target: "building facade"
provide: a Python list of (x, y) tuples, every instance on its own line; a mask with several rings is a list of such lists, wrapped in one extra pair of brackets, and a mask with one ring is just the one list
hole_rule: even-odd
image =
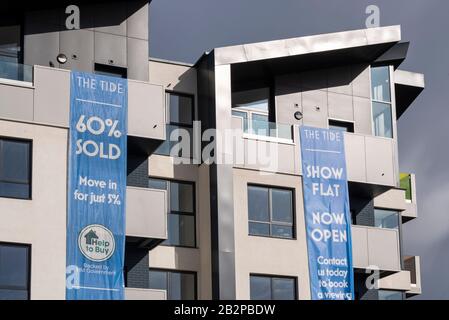
[[(399, 173), (396, 122), (424, 88), (424, 75), (402, 70), (398, 67), (406, 57), (408, 44), (401, 42), (400, 26), (375, 28), (217, 48), (204, 54), (194, 65), (148, 58), (148, 1), (80, 2), (80, 29), (67, 30), (65, 7), (52, 8), (44, 2), (24, 10), (9, 2), (0, 30), (0, 298), (65, 299), (67, 184), (70, 90), (70, 70), (76, 70), (128, 78), (128, 130), (125, 277), (126, 299), (311, 299), (300, 153), (299, 127), (306, 126), (343, 130), (352, 222), (352, 244), (356, 299), (403, 299), (421, 293), (419, 258), (402, 251), (401, 225), (417, 217), (415, 175)], [(233, 134), (231, 147), (222, 139), (211, 139), (208, 129), (214, 129), (217, 138)], [(187, 143), (176, 135), (180, 131), (193, 138)], [(376, 285), (368, 290), (367, 283)]]

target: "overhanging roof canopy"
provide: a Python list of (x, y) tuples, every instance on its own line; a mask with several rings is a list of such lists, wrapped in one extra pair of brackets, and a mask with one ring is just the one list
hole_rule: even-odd
[(402, 115), (418, 96), (422, 92), (425, 87), (425, 82), (424, 75), (419, 73), (412, 72), (400, 70), (396, 70), (394, 74), (395, 89), (396, 95), (396, 108), (397, 118), (400, 118)]
[(310, 69), (322, 69), (340, 65), (362, 63), (371, 64), (395, 46), (401, 39), (401, 33), (400, 26), (385, 27), (365, 29), (310, 36), (279, 40), (224, 47), (214, 49), (215, 66), (232, 64), (233, 79), (238, 79), (239, 83), (246, 84), (257, 81), (264, 81), (277, 74), (296, 73)]
[(355, 51), (354, 55), (366, 60), (372, 60), (373, 57), (377, 58), (389, 48), (401, 40), (401, 35), (400, 26), (385, 27), (365, 29), (302, 37), (278, 40), (224, 47), (214, 49), (215, 55), (215, 65), (232, 64), (265, 60), (273, 60), (282, 58), (346, 52), (348, 54)]

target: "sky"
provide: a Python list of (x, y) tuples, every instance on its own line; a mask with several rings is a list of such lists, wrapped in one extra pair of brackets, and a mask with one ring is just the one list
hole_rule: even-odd
[(449, 0), (380, 0), (374, 1), (356, 0), (159, 0), (153, 0), (150, 6), (150, 57), (194, 63), (203, 53), (216, 47), (364, 28), (367, 15), (364, 11), (368, 5), (377, 5), (380, 9), (380, 26), (401, 25), (403, 41), (411, 41), (408, 56), (401, 69), (425, 74), (426, 88), (398, 121), (399, 159), (401, 172), (411, 172), (416, 174), (417, 184), (418, 217), (403, 226), (404, 255), (419, 255), (421, 259), (422, 287), (423, 294), (415, 299), (449, 299), (449, 276), (445, 274), (449, 269), (449, 171), (446, 167), (449, 163), (449, 109), (447, 105), (449, 100)]

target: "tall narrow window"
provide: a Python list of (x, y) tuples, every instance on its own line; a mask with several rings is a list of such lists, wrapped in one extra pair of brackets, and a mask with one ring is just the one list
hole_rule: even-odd
[(29, 299), (30, 260), (30, 247), (27, 245), (8, 244), (0, 243), (0, 300), (25, 300)]
[(168, 219), (168, 239), (162, 244), (174, 246), (196, 247), (195, 206), (195, 198), (194, 183), (177, 181), (171, 181), (149, 178), (149, 187), (157, 189), (166, 190), (168, 194), (169, 201), (168, 206), (169, 210)]
[(194, 300), (197, 298), (196, 285), (196, 273), (192, 272), (166, 271), (164, 270), (150, 269), (149, 284), (149, 288), (152, 289), (163, 290), (167, 291), (167, 300)]
[[(166, 133), (166, 140), (156, 149), (155, 153), (168, 156), (173, 155), (171, 152), (173, 147), (179, 143), (183, 139), (189, 139), (190, 150), (181, 150), (176, 154), (174, 156), (186, 158), (191, 158), (193, 154), (193, 133), (194, 109), (194, 99), (192, 95), (170, 92), (166, 92), (166, 108), (168, 116), (167, 118)], [(172, 133), (176, 139), (171, 139)]]
[(373, 121), (374, 135), (391, 138), (393, 137), (392, 112), (391, 95), (390, 85), (391, 87), (389, 72), (389, 66), (384, 66), (380, 67), (371, 67), (372, 105)]
[(27, 141), (11, 139), (0, 138), (0, 197), (4, 197), (24, 199), (29, 199), (31, 196), (31, 142)]

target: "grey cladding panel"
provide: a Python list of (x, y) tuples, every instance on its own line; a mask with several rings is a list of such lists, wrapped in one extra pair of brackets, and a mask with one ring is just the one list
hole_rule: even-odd
[(149, 16), (148, 3), (143, 5), (142, 6), (142, 1), (130, 1), (127, 5), (128, 16), (127, 23), (127, 36), (130, 37), (144, 40), (148, 40), (148, 32)]
[(328, 111), (327, 104), (327, 92), (319, 90), (311, 90), (302, 92), (302, 96), (303, 118), (303, 124), (309, 126), (313, 126), (317, 127), (326, 128), (327, 126)]
[(61, 53), (64, 53), (68, 57), (67, 63), (61, 66), (62, 68), (67, 69), (91, 72), (93, 71), (94, 49), (94, 32), (89, 30), (72, 30), (68, 31), (64, 31), (60, 33), (60, 41)]
[(328, 99), (329, 117), (331, 118), (350, 121), (353, 121), (354, 119), (353, 105), (352, 96), (348, 95), (329, 92), (328, 95)]
[(24, 63), (28, 65), (36, 65), (49, 66), (51, 61), (56, 67), (58, 64), (56, 58), (59, 53), (59, 32), (49, 32), (51, 33), (33, 34), (25, 35), (24, 40)]
[(328, 83), (328, 91), (331, 92), (349, 95), (352, 95), (352, 81), (351, 66), (344, 66), (328, 69), (327, 75)]
[(25, 88), (0, 84), (0, 118), (14, 119), (24, 121), (33, 121), (33, 89), (29, 88)]
[(148, 40), (143, 40), (131, 38), (127, 38), (127, 50), (128, 72), (128, 78), (138, 80), (145, 81), (149, 81), (149, 68), (145, 67), (148, 63)]
[(127, 12), (126, 3), (124, 0), (119, 2), (111, 2), (103, 3), (95, 5), (94, 12), (95, 12), (94, 19), (95, 31), (118, 35), (122, 36), (126, 36), (127, 32), (126, 24)]
[[(95, 62), (98, 63), (117, 66), (126, 67), (127, 63), (126, 37), (114, 35), (103, 33), (95, 32), (94, 40), (95, 42)], [(114, 61), (110, 64), (110, 60)], [(148, 68), (147, 66), (144, 67)]]

